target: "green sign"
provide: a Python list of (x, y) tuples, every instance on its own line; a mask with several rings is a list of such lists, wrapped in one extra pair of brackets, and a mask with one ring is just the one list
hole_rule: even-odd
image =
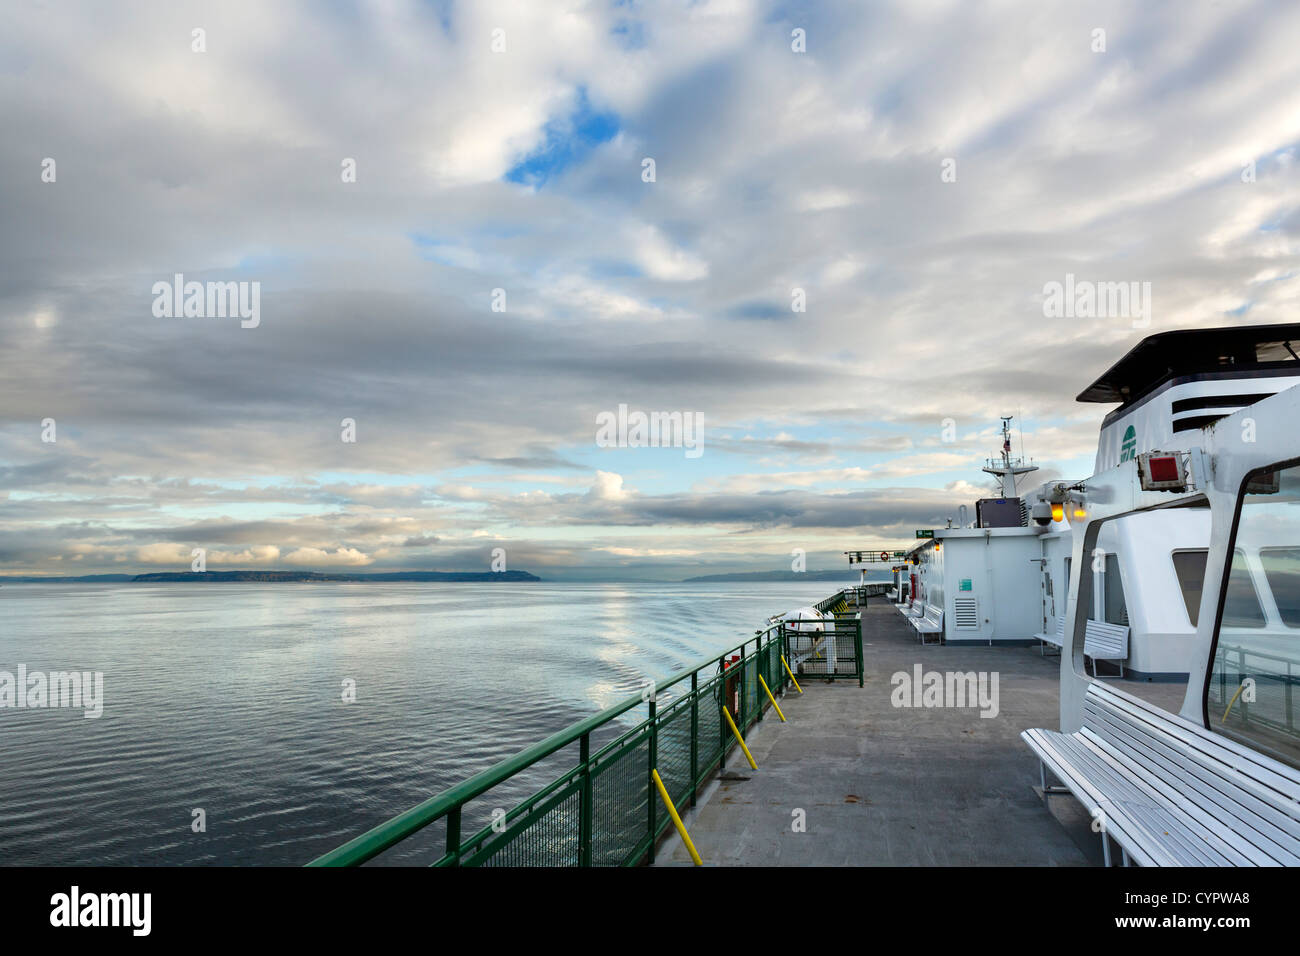
[(960, 579), (960, 591), (972, 591), (972, 579)]
[(929, 529), (918, 529), (915, 533), (917, 539), (933, 538), (934, 534), (933, 530)]
[(1134, 425), (1130, 425), (1124, 433), (1122, 441), (1120, 463), (1126, 462), (1135, 458), (1136, 454), (1137, 438)]
[(905, 557), (906, 552), (901, 550), (897, 550), (893, 552), (893, 557)]

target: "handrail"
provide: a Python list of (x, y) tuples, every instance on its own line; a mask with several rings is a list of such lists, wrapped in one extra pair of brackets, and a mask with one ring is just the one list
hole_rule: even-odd
[[(311, 861), (308, 866), (333, 866), (363, 863), (464, 805), (512, 776), (581, 739), (593, 731), (647, 701), (638, 692), (617, 704), (579, 721), (464, 781), (434, 796)], [(778, 622), (756, 631), (756, 636), (717, 654), (710, 656), (654, 685), (656, 693), (673, 686), (739, 650), (743, 660), (745, 647), (754, 641), (761, 645), (763, 637), (782, 625)]]

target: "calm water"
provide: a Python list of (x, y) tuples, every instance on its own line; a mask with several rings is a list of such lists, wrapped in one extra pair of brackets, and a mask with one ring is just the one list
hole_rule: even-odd
[[(81, 710), (0, 708), (0, 864), (300, 864), (580, 718), (638, 692), (643, 679), (662, 677), (750, 637), (766, 616), (823, 598), (837, 588), (829, 582), (730, 585), (391, 584), (5, 585), (0, 589), (0, 669), (103, 671), (104, 709), (100, 719), (86, 719)], [(432, 827), (425, 837), (390, 852), (384, 862), (429, 862), (438, 857), (442, 834)], [(479, 816), (537, 789), (549, 766), (511, 788), (484, 796)], [(206, 811), (207, 832), (191, 831), (194, 809)], [(343, 680), (355, 681), (357, 702), (343, 703)]]

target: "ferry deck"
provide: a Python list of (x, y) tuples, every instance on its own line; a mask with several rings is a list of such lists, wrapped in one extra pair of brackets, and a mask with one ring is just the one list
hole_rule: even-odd
[[(746, 739), (760, 769), (751, 772), (742, 759), (731, 758), (726, 776), (710, 785), (683, 821), (705, 864), (737, 866), (985, 865), (1100, 866), (1103, 854), (1089, 816), (1070, 794), (1042, 794), (1037, 760), (1019, 737), (1022, 730), (1056, 724), (1059, 705), (1059, 661), (1032, 647), (919, 644), (916, 632), (884, 597), (870, 598), (862, 615), (865, 685), (801, 678), (802, 695), (789, 688), (779, 703), (788, 720), (785, 724), (769, 714)], [(891, 676), (902, 671), (911, 674), (918, 663), (926, 670), (999, 673), (999, 714), (985, 719), (977, 707), (895, 707), (891, 702)], [(1102, 677), (1160, 707), (1177, 712), (1186, 684)], [(685, 847), (674, 833), (661, 850), (656, 865), (693, 865)], [(806, 832), (794, 832), (795, 810), (806, 812)]]
[[(1049, 481), (1021, 498), (1015, 480), (1037, 467), (1013, 456), (1006, 417), (1002, 457), (982, 469), (1000, 479), (1002, 498), (978, 500), (973, 524), (961, 508), (955, 528), (918, 530), (914, 549), (849, 552), (850, 564), (892, 565), (893, 585), (866, 582), (778, 617), (738, 645), (659, 681), (311, 861), (318, 866), (359, 865), (421, 832), (444, 848), (429, 855), (435, 866), (830, 865), (983, 865), (1300, 866), (1300, 576), (1300, 358), (1300, 324), (1172, 332), (1149, 336), (1079, 397), (1123, 403), (1104, 420), (1092, 477)], [(551, 779), (509, 810), (494, 811), (495, 793), (552, 760)]]

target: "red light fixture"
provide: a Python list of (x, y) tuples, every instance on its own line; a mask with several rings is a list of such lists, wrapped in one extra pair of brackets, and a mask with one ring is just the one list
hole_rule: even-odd
[(1183, 463), (1183, 455), (1179, 452), (1154, 451), (1137, 455), (1137, 466), (1142, 489), (1149, 490), (1186, 491), (1186, 475)]

